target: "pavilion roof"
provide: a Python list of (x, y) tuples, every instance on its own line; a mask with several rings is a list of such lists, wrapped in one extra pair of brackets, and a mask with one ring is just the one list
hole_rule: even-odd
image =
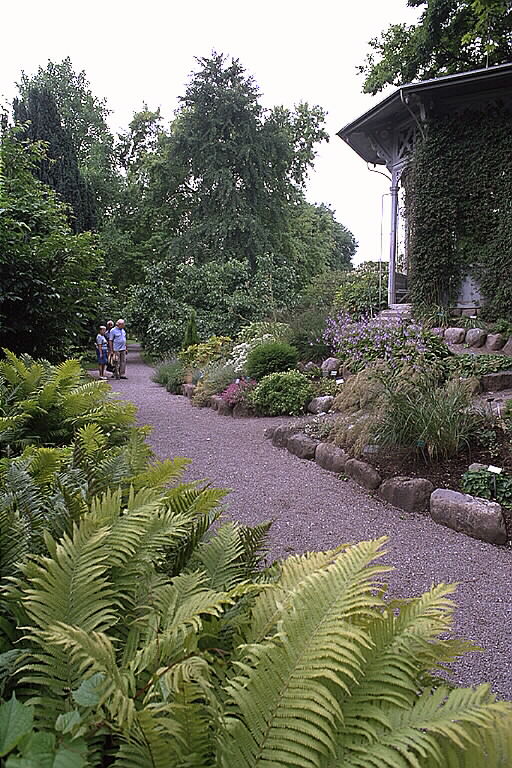
[(477, 107), (494, 100), (512, 101), (512, 62), (502, 65), (406, 84), (402, 86), (362, 115), (341, 129), (337, 134), (343, 140), (366, 161), (372, 164), (385, 164), (384, 159), (378, 154), (372, 137), (418, 121), (433, 112), (444, 114), (471, 107)]

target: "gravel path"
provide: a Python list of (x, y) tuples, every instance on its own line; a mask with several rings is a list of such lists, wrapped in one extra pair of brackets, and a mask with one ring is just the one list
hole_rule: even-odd
[(229, 419), (212, 410), (192, 407), (186, 398), (171, 395), (150, 380), (152, 369), (145, 365), (134, 350), (129, 356), (127, 381), (114, 382), (114, 390), (139, 407), (139, 423), (154, 426), (150, 442), (159, 458), (184, 456), (194, 459), (186, 479), (208, 479), (214, 486), (232, 489), (227, 501), (227, 516), (249, 525), (272, 518), (270, 558), (283, 557), (291, 553), (331, 548), (342, 542), (389, 536), (388, 558), (396, 569), (389, 577), (390, 588), (396, 596), (416, 596), (438, 582), (458, 582), (456, 628), (458, 634), (484, 648), (484, 653), (471, 653), (454, 667), (454, 681), (468, 686), (488, 681), (499, 696), (512, 700), (512, 608), (511, 599), (512, 551), (508, 548), (492, 546), (433, 523), (429, 518), (407, 514), (375, 498), (349, 481), (342, 481), (312, 462), (298, 459), (287, 452), (273, 447), (263, 436), (264, 427), (281, 422), (281, 419)]

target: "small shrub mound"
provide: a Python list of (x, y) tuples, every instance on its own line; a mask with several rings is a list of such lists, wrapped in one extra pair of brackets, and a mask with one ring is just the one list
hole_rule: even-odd
[(272, 373), (287, 371), (295, 367), (298, 361), (298, 352), (296, 348), (286, 343), (280, 342), (271, 342), (255, 347), (250, 353), (247, 360), (247, 372), (250, 377), (258, 380)]
[(221, 394), (222, 399), (231, 407), (239, 404), (250, 405), (250, 395), (256, 386), (256, 382), (254, 380), (238, 379), (230, 383), (230, 384)]
[(167, 391), (176, 394), (181, 394), (181, 387), (185, 380), (185, 369), (182, 363), (178, 360), (168, 360), (160, 363), (156, 369), (152, 377), (153, 381), (165, 387)]
[(312, 384), (305, 376), (297, 371), (271, 373), (262, 379), (253, 392), (251, 398), (252, 404), (264, 415), (272, 416), (285, 415), (297, 415), (301, 413), (308, 401), (312, 399), (314, 393)]

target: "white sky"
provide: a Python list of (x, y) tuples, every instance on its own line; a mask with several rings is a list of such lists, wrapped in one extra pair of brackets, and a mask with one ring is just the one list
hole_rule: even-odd
[[(356, 261), (379, 258), (381, 247), (381, 196), (390, 188), (386, 179), (367, 170), (366, 165), (335, 133), (382, 98), (361, 94), (362, 79), (354, 69), (365, 60), (368, 39), (379, 35), (390, 23), (413, 22), (418, 13), (406, 7), (406, 0), (318, 0), (306, 3), (301, 0), (262, 0), (258, 3), (241, 0), (189, 0), (144, 0), (90, 0), (78, 3), (71, 0), (25, 0), (21, 3), (1, 2), (0, 94), (11, 100), (21, 69), (30, 74), (49, 60), (60, 61), (69, 54), (76, 70), (85, 69), (95, 94), (106, 98), (113, 112), (111, 124), (114, 130), (125, 128), (135, 110), (145, 101), (151, 109), (160, 106), (165, 117), (170, 119), (189, 75), (195, 67), (194, 56), (208, 56), (213, 49), (237, 57), (260, 86), (265, 106), (283, 104), (290, 107), (301, 100), (320, 105), (328, 112), (327, 125), (331, 143), (322, 145), (307, 189), (310, 202), (326, 202), (336, 209), (338, 219), (353, 232), (360, 245)], [(384, 236), (389, 229), (385, 217)], [(384, 259), (388, 254), (384, 239)]]

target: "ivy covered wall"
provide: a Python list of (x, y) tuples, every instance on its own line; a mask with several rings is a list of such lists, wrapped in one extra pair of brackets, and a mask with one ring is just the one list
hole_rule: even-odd
[(469, 111), (431, 121), (415, 151), (414, 159), (403, 181), (406, 191), (406, 211), (409, 223), (409, 272), (411, 300), (414, 306), (429, 305), (453, 306), (464, 276), (470, 274), (479, 282), (485, 305), (483, 314), (489, 319), (504, 318), (512, 321), (512, 113), (504, 108), (493, 107), (484, 112)]

